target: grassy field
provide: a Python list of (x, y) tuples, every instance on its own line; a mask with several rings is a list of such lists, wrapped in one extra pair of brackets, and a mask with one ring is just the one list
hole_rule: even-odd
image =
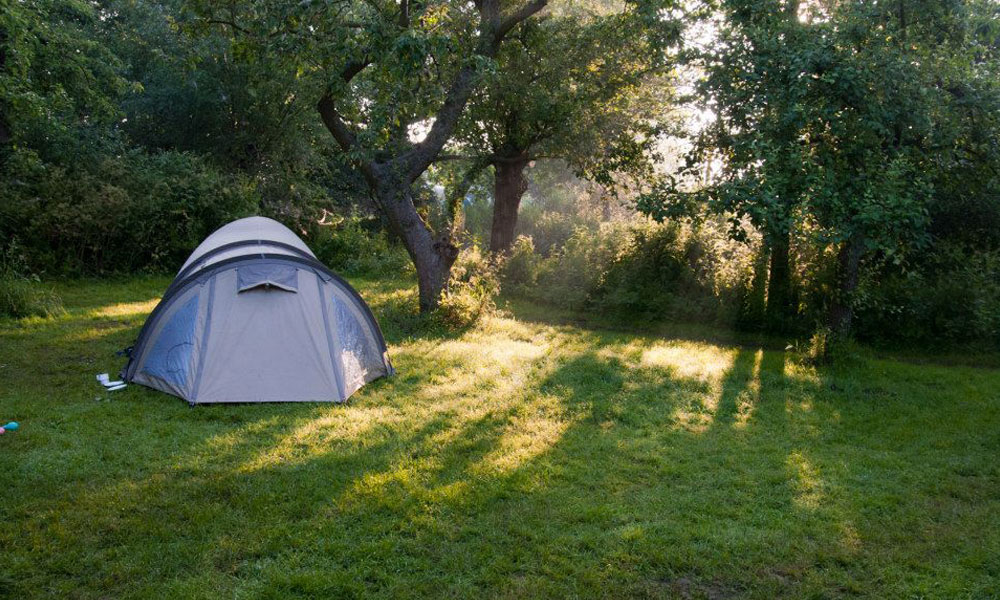
[(1000, 370), (867, 359), (835, 371), (803, 366), (784, 352), (701, 340), (691, 333), (651, 336), (546, 323), (543, 309), (514, 308), (523, 318), (494, 319), (462, 334), (440, 334), (412, 328), (410, 282), (354, 281), (383, 322), (398, 376), (367, 386), (346, 405), (230, 405), (189, 408), (182, 400), (136, 386), (108, 395), (94, 380), (95, 373), (121, 368), (113, 351), (130, 343), (169, 280), (152, 278), (116, 283), (83, 282), (59, 285), (68, 313), (51, 320), (0, 321), (0, 420), (20, 420), (23, 430), (0, 436), (0, 598), (97, 598), (592, 597), (709, 598), (1000, 598)]

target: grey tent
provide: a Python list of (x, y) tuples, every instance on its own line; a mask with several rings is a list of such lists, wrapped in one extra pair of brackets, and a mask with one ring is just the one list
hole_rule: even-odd
[(252, 217), (230, 222), (205, 239), (189, 257), (142, 328), (122, 375), (123, 379), (175, 395), (193, 403), (308, 401), (344, 401), (369, 381), (393, 373), (381, 331), (368, 306), (348, 283), (327, 269), (292, 231), (272, 219)]

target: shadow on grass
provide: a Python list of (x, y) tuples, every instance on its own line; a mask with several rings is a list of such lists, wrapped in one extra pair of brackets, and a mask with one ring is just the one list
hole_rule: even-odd
[[(669, 369), (640, 366), (636, 353), (613, 339), (596, 339), (587, 349), (551, 363), (522, 389), (509, 389), (510, 397), (470, 396), (468, 386), (437, 394), (421, 383), (390, 383), (382, 392), (396, 399), (373, 406), (319, 407), (299, 412), (291, 422), (281, 408), (254, 409), (252, 418), (218, 434), (212, 426), (220, 411), (201, 412), (173, 451), (151, 459), (143, 477), (76, 487), (73, 499), (35, 498), (32, 515), (17, 513), (14, 520), (27, 519), (29, 531), (57, 533), (57, 552), (41, 556), (47, 576), (24, 574), (25, 597), (55, 571), (63, 581), (137, 596), (160, 588), (180, 594), (193, 572), (209, 578), (215, 587), (282, 597), (374, 595), (410, 596), (488, 594), (503, 596), (593, 595), (595, 590), (614, 590), (615, 595), (728, 597), (750, 590), (779, 593), (794, 582), (760, 584), (743, 572), (749, 566), (812, 564), (810, 554), (789, 544), (803, 526), (787, 464), (793, 436), (780, 401), (761, 399), (754, 390), (761, 367), (760, 353), (740, 350), (719, 381), (679, 377)], [(748, 402), (773, 425), (762, 431), (734, 429), (739, 402)], [(456, 364), (440, 379), (459, 380), (465, 374)]]
[[(972, 508), (991, 493), (987, 459), (950, 465), (947, 444), (962, 440), (961, 427), (921, 434), (935, 444), (925, 451), (903, 418), (929, 425), (936, 416), (904, 402), (904, 394), (865, 393), (889, 389), (887, 384), (800, 369), (781, 352), (749, 347), (721, 348), (605, 333), (506, 324), (502, 331), (408, 333), (401, 327), (387, 327), (401, 376), (375, 384), (349, 406), (251, 406), (187, 409), (174, 399), (141, 391), (102, 429), (68, 419), (50, 425), (47, 440), (8, 465), (15, 474), (0, 516), (10, 527), (0, 533), (0, 568), (14, 597), (52, 596), (181, 597), (609, 597), (716, 598), (831, 597), (890, 591), (917, 578), (942, 574), (927, 561), (951, 550), (960, 576), (991, 567), (988, 556), (956, 551), (970, 527), (943, 528), (986, 517)], [(394, 300), (372, 296), (373, 307), (391, 322)], [(922, 461), (919, 471), (904, 466), (914, 456)], [(901, 455), (899, 444), (918, 449)]]

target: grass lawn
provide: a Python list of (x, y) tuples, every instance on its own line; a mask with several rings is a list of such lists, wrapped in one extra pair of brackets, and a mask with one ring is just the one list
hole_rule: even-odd
[(76, 282), (57, 286), (69, 313), (51, 320), (0, 321), (0, 421), (19, 420), (23, 429), (0, 437), (0, 598), (50, 598), (639, 597), (662, 598), (1000, 598), (1000, 370), (869, 359), (835, 371), (804, 367), (781, 351), (698, 340), (692, 335), (647, 336), (548, 323), (536, 306), (529, 320), (495, 319), (461, 334), (404, 333), (406, 302), (413, 300), (410, 282), (354, 281), (383, 323), (398, 376), (370, 384), (344, 405), (229, 405), (188, 407), (185, 401), (137, 386), (108, 395), (93, 379), (97, 372), (117, 373), (123, 362), (112, 352), (129, 344), (169, 280), (142, 278), (119, 282)]

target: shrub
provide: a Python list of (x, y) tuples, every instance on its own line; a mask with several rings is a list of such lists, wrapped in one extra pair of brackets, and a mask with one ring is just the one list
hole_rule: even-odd
[(320, 225), (307, 235), (309, 245), (321, 261), (336, 272), (347, 274), (393, 275), (412, 270), (412, 264), (404, 248), (398, 244), (391, 243), (388, 236), (384, 231), (367, 225), (364, 219), (354, 213), (331, 225)]
[(34, 316), (46, 317), (55, 315), (63, 312), (61, 301), (55, 293), (42, 287), (37, 277), (29, 274), (25, 260), (16, 238), (14, 238), (4, 247), (0, 248), (0, 316), (7, 316), (16, 318)]
[(502, 284), (505, 289), (515, 293), (524, 293), (537, 285), (542, 259), (536, 252), (532, 238), (528, 236), (521, 235), (516, 238), (509, 253), (504, 257), (500, 266), (500, 275)]
[(856, 300), (856, 329), (861, 339), (924, 344), (935, 346), (966, 344), (1000, 347), (1000, 250), (984, 250), (941, 244), (921, 261), (904, 270), (894, 265), (870, 264), (864, 273)]
[(0, 193), (6, 200), (0, 214), (0, 236), (19, 236), (24, 242), (23, 252), (33, 270), (53, 274), (72, 275), (176, 269), (196, 245), (216, 228), (236, 218), (256, 213), (259, 201), (253, 181), (241, 176), (223, 175), (196, 156), (175, 152), (151, 154), (136, 151), (104, 157), (84, 166), (69, 168), (41, 163), (25, 152), (15, 155), (8, 165)]
[(448, 328), (456, 329), (471, 326), (484, 317), (498, 313), (495, 298), (500, 288), (497, 265), (493, 264), (478, 245), (473, 244), (463, 249), (453, 267), (448, 286), (435, 313), (435, 318)]
[(595, 229), (578, 227), (562, 247), (547, 258), (534, 253), (531, 238), (520, 237), (503, 267), (503, 281), (508, 292), (562, 307), (599, 313), (617, 320), (636, 321), (687, 319), (734, 322), (738, 313), (753, 271), (754, 247), (729, 240), (723, 225), (708, 223), (699, 228), (643, 222), (629, 224), (607, 222)]
[(621, 224), (607, 223), (595, 230), (579, 227), (560, 249), (540, 263), (537, 287), (528, 296), (551, 304), (579, 310), (585, 306), (592, 292), (596, 290), (612, 262), (625, 250), (628, 242), (628, 228)]
[(546, 210), (541, 210), (535, 206), (529, 205), (523, 208), (524, 217), (519, 217), (518, 230), (524, 234), (532, 238), (538, 252), (544, 256), (548, 256), (565, 246), (573, 235), (582, 228), (591, 229), (596, 228), (598, 224), (589, 222), (576, 215)]

